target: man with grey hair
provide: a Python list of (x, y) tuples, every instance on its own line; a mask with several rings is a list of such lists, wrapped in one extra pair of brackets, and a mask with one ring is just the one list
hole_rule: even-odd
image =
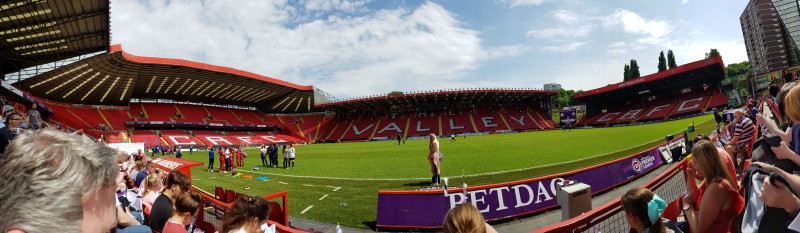
[(52, 129), (37, 130), (20, 133), (9, 145), (4, 156), (0, 161), (0, 179), (3, 183), (0, 187), (0, 232), (105, 232), (115, 226), (115, 179), (119, 169), (116, 164), (117, 151), (102, 144), (96, 143), (87, 137), (69, 134)]

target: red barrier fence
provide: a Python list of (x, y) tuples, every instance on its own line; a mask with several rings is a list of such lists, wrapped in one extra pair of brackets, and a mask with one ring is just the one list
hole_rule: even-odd
[[(614, 200), (593, 209), (578, 217), (544, 227), (540, 229), (532, 231), (533, 233), (554, 232), (552, 233), (595, 232), (627, 232), (628, 226), (621, 207), (620, 198)], [(660, 196), (665, 197), (665, 201), (670, 202), (680, 197), (680, 193), (687, 189), (683, 172), (688, 160), (683, 160), (673, 165), (654, 179), (650, 181), (642, 186), (650, 189)]]
[[(233, 202), (225, 202), (216, 198), (211, 194), (203, 190), (197, 189), (194, 185), (191, 189), (199, 193), (200, 193), (203, 199), (204, 206), (213, 208), (213, 211), (204, 208), (203, 214), (198, 215), (196, 222), (197, 226), (205, 232), (215, 232), (219, 231), (222, 225), (222, 220), (225, 212), (233, 206)], [(280, 212), (278, 219), (273, 218), (277, 212), (272, 209), (276, 206), (271, 203), (270, 219), (266, 222), (271, 225), (275, 224), (277, 232), (284, 233), (306, 233), (306, 231), (289, 227), (288, 218), (288, 191), (282, 191), (275, 193), (269, 194), (261, 197), (269, 201), (278, 198), (282, 198), (282, 205), (279, 206)]]

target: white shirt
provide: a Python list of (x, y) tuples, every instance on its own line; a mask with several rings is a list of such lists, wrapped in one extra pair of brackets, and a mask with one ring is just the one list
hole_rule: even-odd
[(289, 148), (288, 150), (289, 158), (295, 158), (295, 148), (291, 147), (293, 148)]

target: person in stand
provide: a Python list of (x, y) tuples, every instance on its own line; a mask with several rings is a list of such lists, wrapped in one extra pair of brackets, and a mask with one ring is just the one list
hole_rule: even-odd
[(94, 233), (105, 232), (116, 226), (115, 199), (116, 184), (122, 180), (124, 176), (119, 170), (117, 163), (117, 151), (100, 143), (96, 143), (88, 137), (71, 134), (52, 129), (23, 132), (17, 136), (6, 149), (0, 168), (0, 231), (17, 233), (30, 232), (81, 232)]
[(437, 138), (435, 134), (430, 134), (429, 137), (430, 140), (429, 145), (429, 151), (428, 160), (431, 167), (431, 171), (433, 175), (432, 178), (432, 185), (438, 185), (440, 180), (439, 178), (440, 171), (439, 148), (439, 143)]
[(665, 220), (660, 217), (662, 213), (667, 206), (666, 202), (647, 188), (634, 188), (623, 195), (621, 198), (622, 209), (625, 214), (625, 218), (629, 226), (634, 230), (641, 233), (645, 232), (662, 233), (673, 232), (673, 231), (665, 227)]
[(692, 232), (729, 232), (730, 228), (731, 222), (744, 207), (744, 199), (737, 191), (737, 183), (732, 176), (727, 170), (722, 160), (716, 147), (709, 141), (703, 140), (692, 147), (692, 161), (695, 166), (687, 166), (687, 173), (690, 174), (694, 173), (694, 169), (704, 177), (699, 193), (699, 199), (695, 200), (689, 195), (683, 197), (683, 203), (686, 203), (683, 208), (686, 219)]
[(289, 158), (289, 162), (293, 170), (295, 163), (295, 149), (292, 143), (291, 145), (290, 143), (289, 148), (288, 150), (287, 150)]
[[(214, 150), (215, 149), (211, 148), (208, 150), (209, 160), (208, 170), (210, 173), (213, 169), (214, 163)], [(190, 149), (191, 151), (191, 146)]]
[(33, 104), (28, 112), (28, 118), (30, 122), (30, 128), (31, 130), (35, 130), (40, 128), (41, 116), (40, 112), (37, 109), (37, 105)]
[(223, 233), (240, 233), (261, 232), (260, 227), (266, 223), (270, 209), (269, 203), (263, 197), (253, 197), (246, 195), (240, 195), (233, 204), (232, 208), (225, 214), (220, 232)]
[(185, 227), (193, 222), (200, 213), (203, 201), (200, 194), (193, 192), (186, 192), (175, 198), (174, 210), (172, 215), (165, 224), (162, 233), (188, 233)]
[(156, 231), (162, 232), (165, 225), (169, 218), (173, 217), (175, 199), (185, 193), (189, 192), (191, 186), (191, 182), (187, 176), (178, 171), (172, 170), (174, 171), (169, 172), (167, 179), (167, 186), (164, 190), (161, 195), (157, 197), (153, 204), (149, 221), (150, 228)]
[(457, 205), (448, 211), (443, 221), (442, 231), (446, 233), (462, 233), (466, 232), (473, 233), (498, 233), (492, 226), (487, 223), (477, 208), (469, 203), (463, 203)]

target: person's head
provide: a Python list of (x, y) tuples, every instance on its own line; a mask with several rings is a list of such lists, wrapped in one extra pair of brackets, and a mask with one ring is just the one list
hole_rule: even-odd
[(234, 202), (233, 206), (225, 215), (223, 221), (222, 230), (219, 232), (230, 232), (233, 230), (243, 228), (247, 232), (255, 232), (267, 219), (270, 211), (269, 204), (263, 197), (253, 197), (246, 195), (242, 195)]
[(174, 170), (168, 173), (167, 180), (167, 188), (164, 192), (166, 193), (167, 191), (171, 192), (170, 197), (174, 198), (186, 192), (188, 192), (191, 186), (191, 183), (188, 177), (177, 170)]
[(145, 167), (141, 160), (135, 160), (134, 164), (134, 168), (136, 171), (140, 171)]
[(434, 134), (430, 134), (429, 137), (430, 142), (432, 142), (436, 140), (437, 136)]
[(699, 142), (703, 140), (710, 141), (710, 139), (707, 135), (703, 134), (698, 134), (693, 140), (692, 142), (694, 142), (691, 144), (695, 145)]
[(292, 148), (293, 148), (294, 144), (289, 144), (289, 147)]
[(734, 117), (737, 121), (738, 120), (741, 118), (742, 118), (743, 114), (743, 110), (741, 109), (736, 109), (734, 112)]
[(31, 105), (31, 109), (34, 110), (38, 109), (37, 108), (37, 106), (38, 105), (35, 104)]
[(463, 203), (457, 205), (448, 211), (443, 222), (443, 232), (448, 233), (483, 233), (486, 231), (485, 224), (485, 220), (476, 207), (469, 203)]
[(157, 166), (154, 162), (150, 161), (147, 161), (145, 165), (145, 170), (146, 170), (148, 174), (154, 174), (157, 170)]
[[(795, 85), (796, 82), (793, 82), (791, 87), (785, 87), (789, 84), (784, 85), (784, 90), (789, 89), (786, 94), (783, 101), (781, 102), (784, 106), (784, 109), (787, 120), (788, 119), (795, 123), (800, 122), (800, 85)], [(778, 98), (780, 103), (781, 97), (780, 92)]]
[(712, 142), (703, 140), (693, 146), (692, 151), (692, 160), (698, 173), (702, 174), (707, 180), (725, 179), (730, 186), (735, 187), (737, 184), (729, 173), (719, 155), (719, 152)]
[(19, 128), (24, 119), (23, 118), (22, 114), (16, 113), (11, 113), (11, 114), (6, 117), (6, 118), (8, 121), (8, 128), (10, 129), (15, 128)]
[(148, 194), (149, 192), (154, 191), (160, 191), (162, 187), (161, 178), (160, 174), (150, 174), (145, 178), (144, 183), (144, 190), (142, 194), (143, 196)]
[(201, 195), (195, 192), (188, 192), (180, 195), (175, 198), (173, 216), (182, 216), (183, 220), (182, 225), (188, 225), (195, 220), (195, 219), (200, 212), (202, 205), (202, 199)]
[(646, 188), (635, 188), (625, 193), (621, 198), (622, 207), (626, 220), (631, 227), (632, 228), (637, 229), (637, 232), (643, 232), (643, 229), (649, 229), (649, 232), (657, 232), (662, 233), (666, 231), (666, 229), (662, 221), (660, 221), (660, 217), (667, 204), (650, 190)]
[(0, 204), (0, 232), (15, 229), (31, 232), (103, 232), (115, 226), (115, 178), (118, 173), (116, 150), (94, 142), (87, 137), (70, 134), (51, 129), (28, 131), (19, 135), (9, 144), (0, 163), (0, 179), (3, 183), (0, 187)]

